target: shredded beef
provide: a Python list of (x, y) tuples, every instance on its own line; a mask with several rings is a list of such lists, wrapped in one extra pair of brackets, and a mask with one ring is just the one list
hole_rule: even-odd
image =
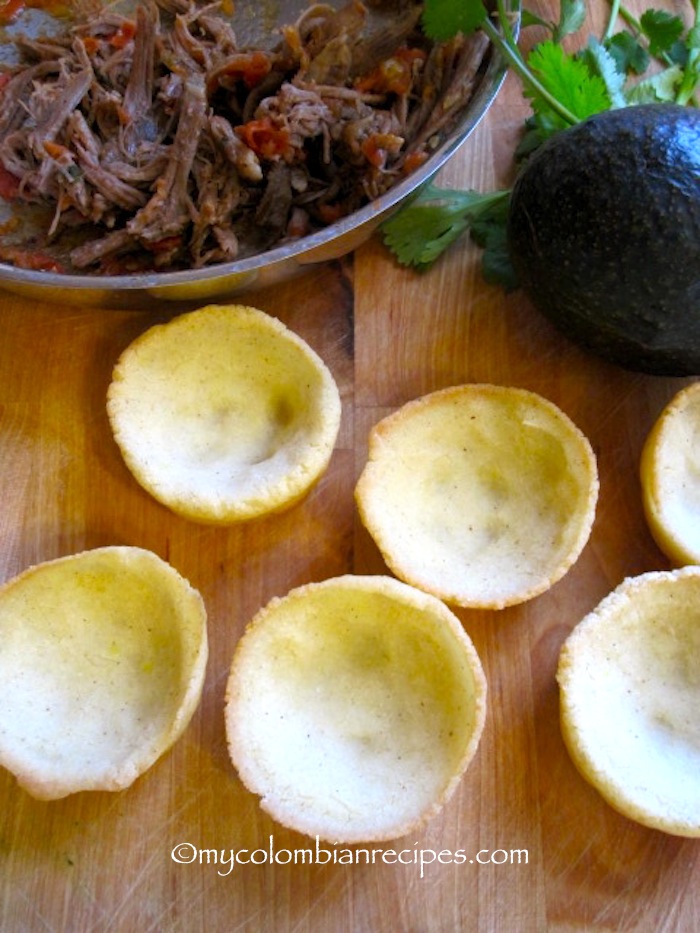
[[(452, 127), (473, 94), (487, 57), (488, 42), (482, 34), (433, 45), (420, 32), (421, 3), (410, 0), (350, 0), (337, 10), (324, 3), (310, 5), (296, 23), (283, 27), (274, 50), (240, 47), (222, 3), (191, 0), (145, 0), (130, 19), (109, 8), (91, 12), (60, 36), (15, 40), (22, 64), (0, 74), (0, 169), (16, 181), (16, 202), (46, 205), (50, 216), (40, 247), (68, 259), (62, 269), (112, 274), (137, 268), (169, 269), (199, 267), (240, 258), (319, 229), (378, 197), (423, 161)], [(24, 252), (0, 242), (0, 259), (25, 263)], [(388, 9), (382, 28), (372, 27), (368, 6)]]

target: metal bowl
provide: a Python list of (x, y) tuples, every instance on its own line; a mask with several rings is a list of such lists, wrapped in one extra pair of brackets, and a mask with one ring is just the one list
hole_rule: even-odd
[[(421, 167), (382, 196), (361, 209), (316, 233), (241, 260), (198, 269), (107, 276), (68, 274), (24, 269), (0, 262), (0, 287), (10, 292), (44, 302), (124, 309), (162, 306), (190, 306), (212, 300), (224, 300), (247, 290), (268, 286), (288, 280), (315, 267), (348, 254), (368, 239), (383, 221), (432, 177), (469, 137), (493, 103), (505, 77), (505, 66), (501, 58), (492, 51), (485, 73), (459, 124)], [(248, 42), (265, 44), (274, 35), (276, 26), (294, 20), (309, 0), (289, 0), (273, 4), (260, 4), (259, 0), (238, 1), (235, 14), (245, 23), (244, 28), (235, 20), (237, 34)], [(36, 28), (46, 26), (45, 21), (40, 21)]]

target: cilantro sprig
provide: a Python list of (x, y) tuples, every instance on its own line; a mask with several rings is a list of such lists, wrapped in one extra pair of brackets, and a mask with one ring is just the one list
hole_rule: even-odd
[[(601, 36), (591, 36), (575, 51), (567, 50), (562, 40), (581, 31), (586, 18), (585, 0), (560, 0), (558, 20), (547, 21), (530, 9), (522, 8), (519, 32), (533, 25), (545, 29), (545, 36), (525, 54), (521, 51), (516, 33), (517, 16), (500, 0), (496, 0), (496, 10), (491, 14), (481, 0), (425, 0), (422, 23), (426, 36), (441, 42), (461, 33), (468, 34), (480, 29), (487, 34), (508, 68), (517, 74), (532, 112), (525, 122), (524, 133), (514, 155), (519, 162), (549, 137), (601, 111), (642, 103), (672, 102), (697, 107), (700, 82), (700, 0), (689, 0), (693, 15), (688, 25), (681, 16), (650, 8), (637, 19), (617, 0), (609, 0), (609, 15)], [(486, 193), (448, 190), (429, 184), (405, 207), (383, 224), (384, 240), (401, 264), (426, 270), (453, 243), (467, 232), (483, 249), (482, 264), (485, 279), (510, 289), (518, 285), (507, 254), (505, 231), (510, 189)]]
[[(504, 265), (501, 251), (505, 249), (505, 239), (500, 240), (500, 231), (505, 232), (505, 215), (510, 194), (508, 190), (483, 194), (470, 190), (457, 190), (443, 189), (429, 183), (414, 202), (384, 224), (384, 241), (403, 264), (427, 269), (450, 245), (467, 231), (484, 249), (483, 271), (487, 281), (500, 282), (513, 276), (508, 264)], [(508, 284), (515, 285), (514, 279)]]

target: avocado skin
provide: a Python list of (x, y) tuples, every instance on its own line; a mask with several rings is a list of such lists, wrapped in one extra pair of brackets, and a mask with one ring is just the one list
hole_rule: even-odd
[(535, 306), (569, 338), (596, 354), (627, 369), (659, 375), (695, 375), (700, 373), (700, 110), (671, 104), (648, 104), (603, 112), (550, 138), (526, 162), (512, 189), (507, 232), (510, 253), (520, 284)]

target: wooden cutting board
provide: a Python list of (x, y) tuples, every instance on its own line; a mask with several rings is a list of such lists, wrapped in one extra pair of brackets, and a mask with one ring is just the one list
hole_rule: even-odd
[[(632, 374), (588, 356), (554, 331), (519, 294), (506, 295), (481, 281), (477, 250), (463, 242), (424, 276), (400, 269), (376, 238), (351, 257), (284, 286), (244, 296), (245, 301), (281, 318), (323, 355), (342, 389), (343, 423), (329, 472), (308, 498), (285, 515), (226, 530), (201, 527), (177, 518), (147, 496), (128, 474), (110, 434), (104, 403), (113, 363), (129, 341), (167, 314), (147, 309), (125, 312), (43, 305), (0, 294), (0, 579), (6, 580), (34, 562), (115, 542), (150, 548), (170, 562), (200, 590), (208, 607), (211, 653), (203, 703), (182, 740), (129, 790), (116, 794), (86, 793), (52, 803), (38, 803), (18, 789), (9, 773), (0, 773), (0, 930), (7, 931), (313, 931), (319, 933), (466, 931), (692, 931), (700, 923), (700, 843), (647, 830), (615, 813), (575, 772), (560, 738), (555, 670), (560, 644), (574, 624), (626, 576), (668, 566), (644, 526), (637, 469), (643, 439), (663, 406), (686, 381)], [(343, 864), (342, 849), (314, 852), (314, 864), (293, 863), (294, 854), (314, 843), (273, 823), (239, 782), (227, 757), (222, 714), (224, 686), (234, 646), (248, 620), (268, 600), (300, 584), (344, 573), (385, 573), (380, 555), (357, 519), (352, 489), (365, 460), (368, 429), (384, 414), (420, 394), (457, 383), (482, 381), (520, 386), (539, 392), (558, 404), (589, 435), (599, 460), (601, 497), (591, 540), (571, 572), (549, 592), (522, 606), (498, 612), (458, 612), (483, 660), (490, 687), (488, 722), (477, 757), (451, 801), (423, 832), (378, 848), (402, 850), (404, 865), (378, 850)], [(442, 184), (487, 190), (510, 179), (512, 148), (526, 111), (518, 81), (510, 75), (494, 108), (439, 178)], [(231, 866), (230, 851), (258, 863)]]

